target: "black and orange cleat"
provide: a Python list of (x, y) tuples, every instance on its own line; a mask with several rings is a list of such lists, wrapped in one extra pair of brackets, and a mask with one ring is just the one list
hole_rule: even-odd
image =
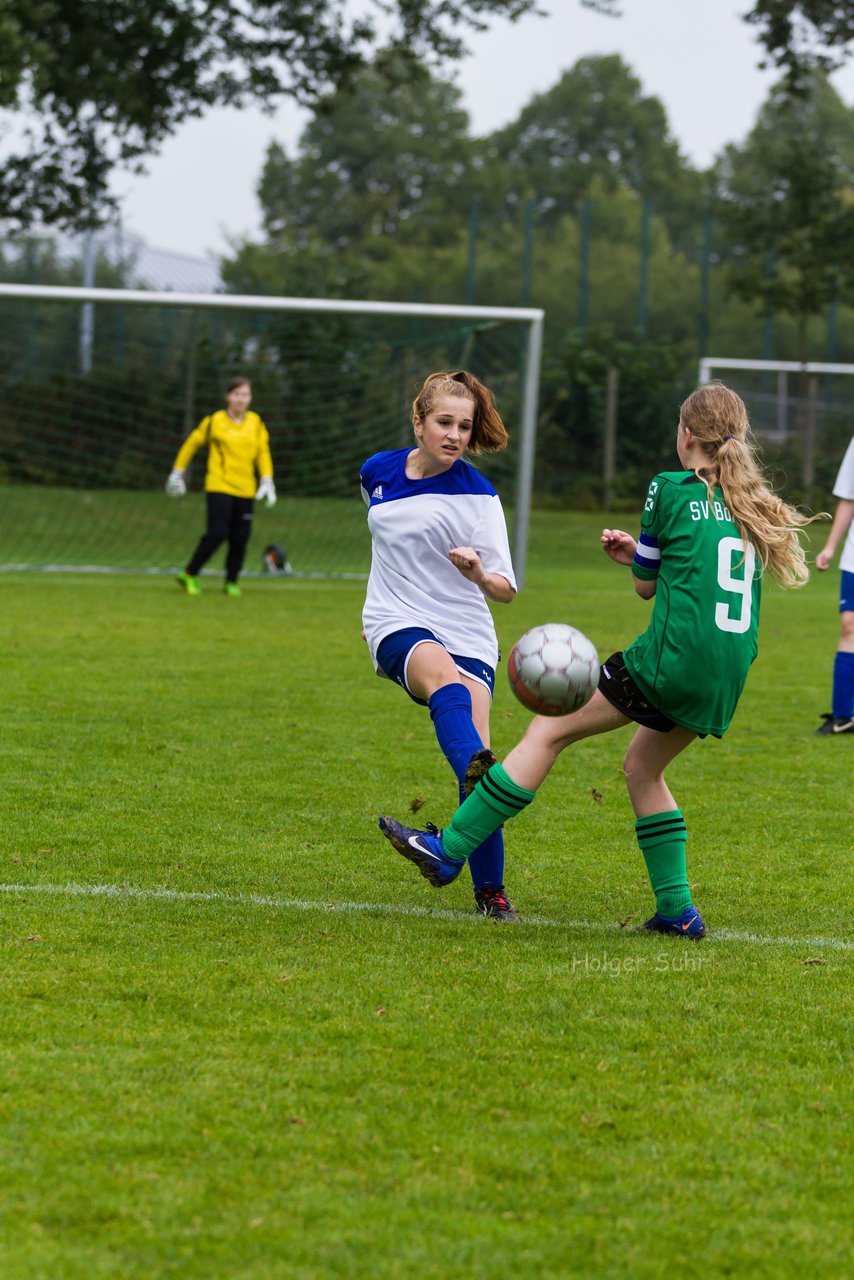
[(519, 920), (518, 914), (507, 897), (503, 885), (487, 886), (482, 889), (475, 890), (475, 899), (478, 911), (488, 918), (504, 922), (514, 922)]

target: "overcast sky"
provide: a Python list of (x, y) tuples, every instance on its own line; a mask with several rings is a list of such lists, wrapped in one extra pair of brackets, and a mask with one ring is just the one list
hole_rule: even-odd
[[(580, 56), (619, 53), (638, 75), (645, 92), (663, 101), (673, 133), (685, 154), (697, 165), (706, 166), (726, 143), (744, 138), (775, 75), (759, 70), (760, 50), (741, 14), (750, 8), (750, 0), (623, 0), (624, 17), (614, 20), (585, 9), (575, 0), (540, 0), (547, 18), (528, 16), (517, 23), (495, 22), (487, 33), (469, 36), (470, 56), (452, 68), (476, 134), (486, 134), (512, 120), (531, 97), (550, 88)], [(115, 186), (123, 195), (123, 224), (153, 245), (192, 254), (222, 255), (233, 241), (259, 233), (259, 212), (255, 190), (269, 140), (278, 139), (292, 153), (307, 116), (287, 103), (272, 118), (257, 111), (218, 110), (183, 127), (149, 164), (147, 176), (122, 177)], [(850, 66), (833, 77), (837, 89), (848, 104), (854, 104), (854, 67)]]

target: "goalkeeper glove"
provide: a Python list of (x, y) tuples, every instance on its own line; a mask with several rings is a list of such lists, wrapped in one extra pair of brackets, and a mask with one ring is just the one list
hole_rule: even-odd
[(277, 498), (274, 482), (272, 476), (262, 477), (255, 496), (257, 500), (266, 499), (267, 507), (271, 508), (276, 504)]
[(168, 478), (165, 487), (168, 496), (177, 497), (186, 495), (186, 485), (183, 471), (178, 469), (173, 469)]

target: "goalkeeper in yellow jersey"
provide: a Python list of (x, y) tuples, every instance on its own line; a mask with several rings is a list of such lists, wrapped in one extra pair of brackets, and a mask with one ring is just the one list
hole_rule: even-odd
[(254, 499), (266, 499), (269, 508), (277, 502), (268, 431), (259, 415), (249, 410), (252, 394), (250, 381), (242, 376), (229, 380), (225, 395), (226, 408), (205, 417), (182, 445), (166, 484), (166, 493), (177, 498), (186, 494), (184, 471), (199, 447), (209, 448), (205, 486), (207, 502), (207, 527), (184, 571), (177, 578), (178, 584), (190, 596), (200, 595), (198, 576), (203, 566), (224, 541), (228, 542), (225, 591), (229, 596), (240, 596), (238, 578), (243, 565), (252, 527)]

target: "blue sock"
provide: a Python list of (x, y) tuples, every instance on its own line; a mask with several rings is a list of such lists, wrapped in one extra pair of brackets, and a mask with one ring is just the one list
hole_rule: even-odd
[(832, 710), (834, 717), (841, 719), (850, 719), (854, 713), (854, 652), (847, 652), (839, 650), (836, 654), (834, 666)]
[[(498, 828), (480, 845), (473, 850), (469, 857), (469, 867), (475, 891), (489, 886), (496, 887), (504, 884), (504, 842), (502, 829)], [(466, 797), (464, 787), (460, 783), (459, 794), (461, 803)]]
[[(484, 746), (473, 722), (471, 694), (463, 684), (451, 684), (438, 689), (427, 702), (439, 744), (459, 781), (460, 800), (466, 799), (463, 784), (466, 770), (474, 754)], [(503, 884), (504, 862), (504, 844), (502, 831), (498, 829), (470, 854), (469, 865), (475, 889)]]
[(484, 746), (472, 719), (472, 700), (468, 689), (462, 684), (450, 684), (437, 689), (427, 701), (439, 745), (449, 762), (458, 781), (463, 782), (466, 770), (473, 755)]

